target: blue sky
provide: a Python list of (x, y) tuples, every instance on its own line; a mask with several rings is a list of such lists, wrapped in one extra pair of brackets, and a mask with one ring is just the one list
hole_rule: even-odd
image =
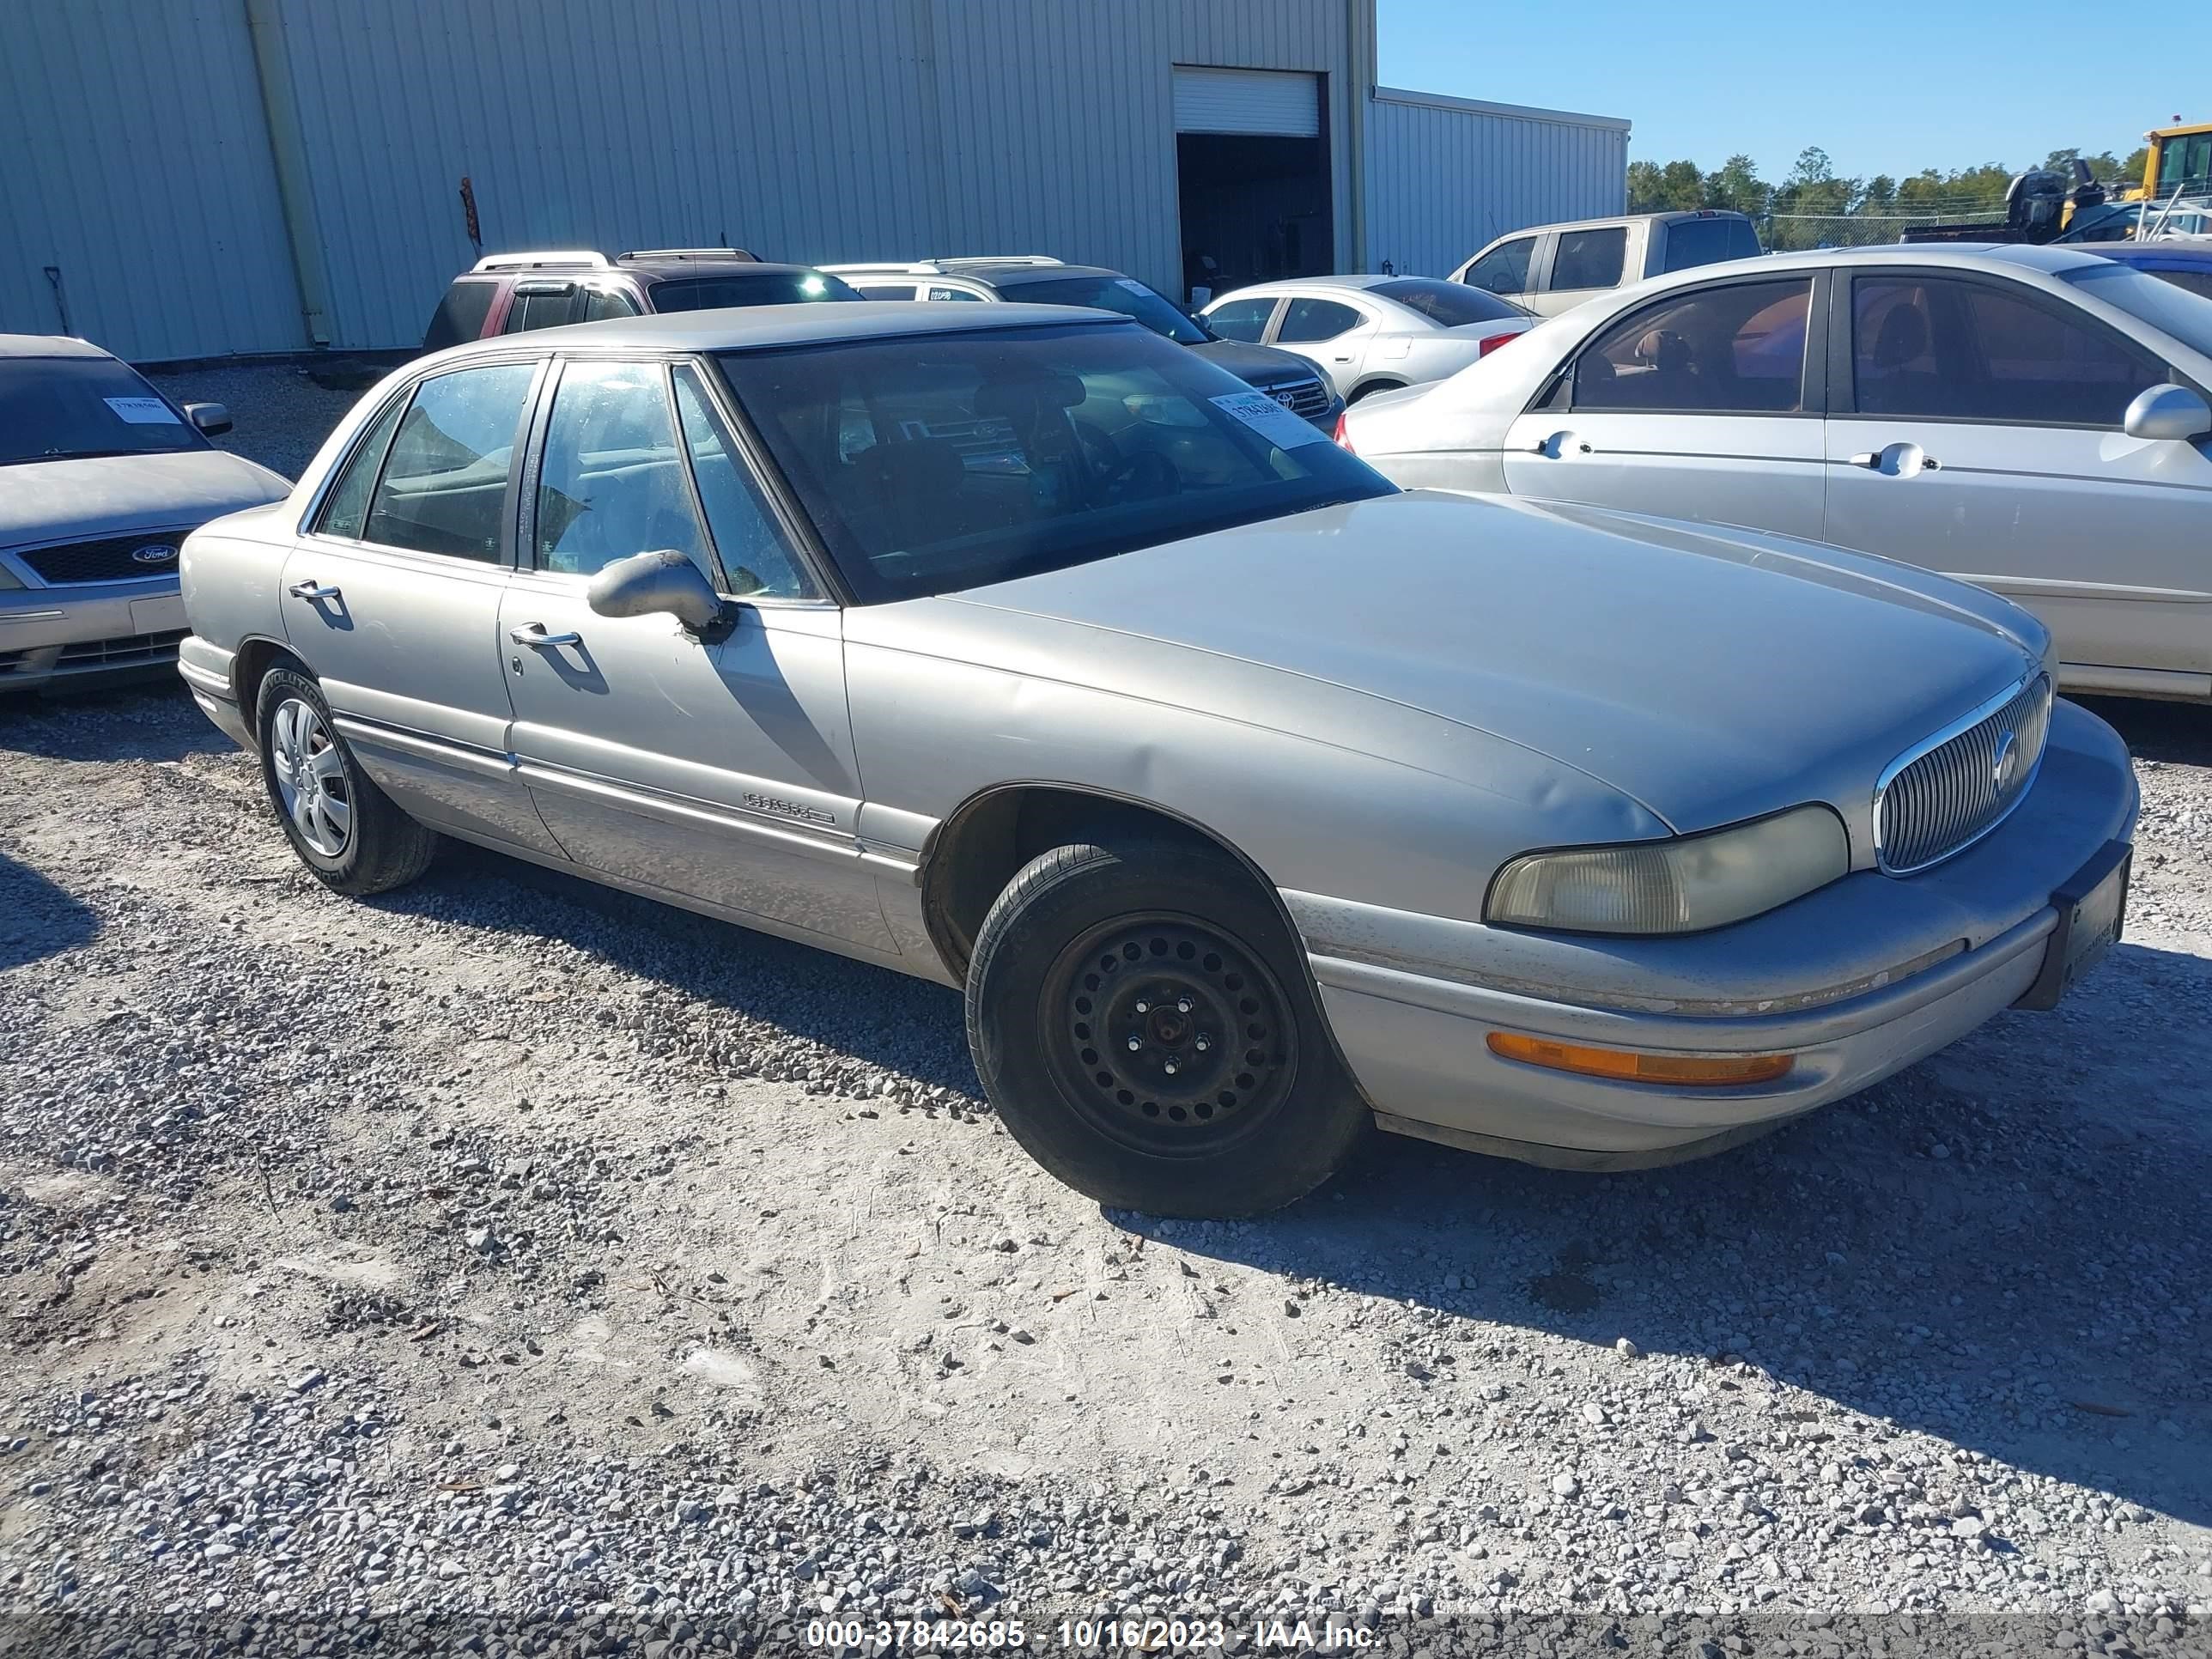
[(1826, 149), (1838, 174), (1863, 176), (1999, 161), (2023, 167), (2063, 145), (2125, 155), (2147, 128), (2172, 120), (2212, 121), (2212, 6), (2203, 0), (2137, 9), (2033, 0), (1938, 0), (1916, 5), (1847, 5), (1834, 0), (1771, 0), (1756, 7), (1700, 0), (1570, 0), (1564, 4), (1476, 3), (1473, 0), (1377, 0), (1379, 80), (1394, 87), (1625, 117), (1632, 120), (1631, 160), (1692, 159), (1710, 171), (1736, 150), (1753, 155), (1764, 177), (1780, 178), (1808, 144)]

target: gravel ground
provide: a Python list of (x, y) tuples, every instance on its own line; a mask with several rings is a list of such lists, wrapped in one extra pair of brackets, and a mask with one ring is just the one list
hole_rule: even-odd
[[(1088, 1206), (1030, 1164), (980, 1102), (950, 993), (463, 848), (405, 892), (350, 902), (308, 879), (271, 823), (252, 765), (167, 690), (0, 708), (0, 1249), (12, 1333), (0, 1368), (0, 1644), (41, 1652), (799, 1651), (811, 1620), (1011, 1621), (1056, 1650), (1063, 1616), (1217, 1617), (1231, 1650), (1299, 1651), (1345, 1626), (1391, 1651), (2205, 1653), (2212, 1607), (2212, 723), (2201, 710), (2108, 705), (2137, 753), (2146, 801), (2126, 941), (2056, 1014), (2012, 1014), (1894, 1080), (1752, 1147), (1683, 1169), (1603, 1179), (1533, 1170), (1386, 1138), (1319, 1196), (1259, 1223), (1165, 1224)], [(195, 381), (259, 425), (300, 391), (258, 404)]]

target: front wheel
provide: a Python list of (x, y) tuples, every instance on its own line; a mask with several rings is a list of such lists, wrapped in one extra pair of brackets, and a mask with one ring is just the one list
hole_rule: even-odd
[(986, 1094), (1011, 1133), (1051, 1174), (1102, 1204), (1164, 1215), (1229, 1218), (1287, 1205), (1322, 1184), (1347, 1158), (1370, 1125), (1370, 1112), (1338, 1063), (1297, 957), (1297, 941), (1246, 871), (1223, 854), (1164, 837), (1134, 836), (1112, 844), (1055, 848), (1025, 866), (993, 906), (980, 931), (966, 987), (969, 1042)]
[(337, 730), (326, 702), (315, 680), (291, 668), (275, 668), (262, 681), (255, 708), (259, 753), (266, 791), (294, 850), (312, 872), (333, 890), (351, 896), (368, 896), (396, 888), (422, 875), (435, 854), (437, 836), (400, 810), (366, 775)]

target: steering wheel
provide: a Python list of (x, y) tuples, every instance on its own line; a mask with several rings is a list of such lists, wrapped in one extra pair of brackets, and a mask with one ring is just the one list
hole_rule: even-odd
[(1109, 496), (1151, 499), (1181, 493), (1181, 474), (1169, 458), (1155, 450), (1142, 450), (1126, 455), (1110, 434), (1091, 421), (1071, 419), (1098, 486)]

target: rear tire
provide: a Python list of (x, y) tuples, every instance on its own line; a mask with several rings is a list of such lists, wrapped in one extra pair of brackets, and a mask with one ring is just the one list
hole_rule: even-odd
[(339, 893), (358, 896), (387, 891), (419, 878), (434, 857), (439, 838), (398, 808), (365, 774), (337, 729), (320, 688), (312, 678), (293, 667), (277, 666), (264, 676), (256, 701), (255, 727), (264, 786), (279, 822), (299, 858), (320, 881)]
[(1305, 977), (1290, 928), (1248, 872), (1224, 854), (1164, 836), (1133, 834), (1106, 844), (1062, 845), (1031, 860), (997, 899), (981, 927), (967, 981), (970, 1048), (987, 1096), (1011, 1134), (1052, 1175), (1103, 1205), (1168, 1216), (1228, 1218), (1273, 1210), (1312, 1192), (1343, 1164), (1369, 1130), (1372, 1116), (1338, 1061)]

